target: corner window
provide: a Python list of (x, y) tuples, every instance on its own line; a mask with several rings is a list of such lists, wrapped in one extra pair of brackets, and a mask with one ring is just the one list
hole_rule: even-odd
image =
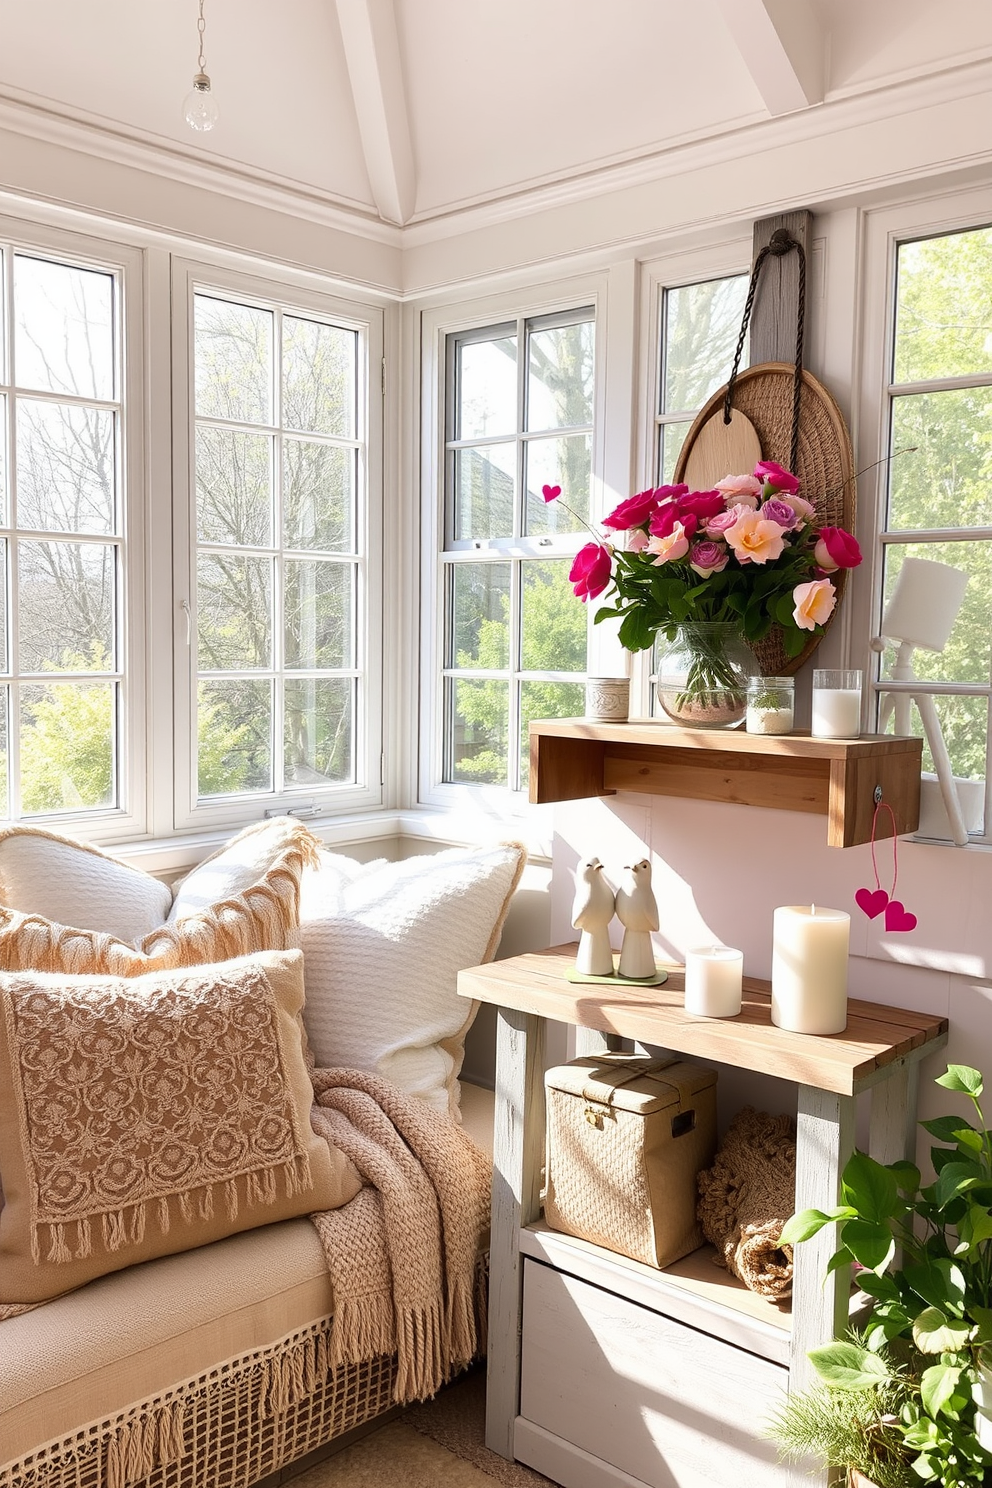
[[(903, 679), (897, 691), (880, 693), (880, 722), (900, 732), (924, 735), (924, 771), (934, 771), (933, 724), (925, 730), (919, 707), (934, 710), (955, 777), (976, 785), (960, 794), (975, 836), (989, 830), (982, 818), (992, 716), (992, 318), (992, 228), (984, 227), (897, 243), (892, 309), (893, 327), (888, 389), (888, 447), (881, 542), (883, 583), (882, 608), (889, 628), (879, 676)], [(902, 598), (894, 617), (887, 609), (907, 560), (942, 565), (942, 570), (914, 567), (903, 576)]]
[(184, 716), (178, 715), (180, 753), (190, 751), (190, 811), (227, 819), (285, 808), (306, 815), (369, 802), (379, 795), (379, 773), (371, 764), (377, 715), (369, 694), (368, 660), (372, 620), (367, 559), (369, 522), (369, 327), (311, 303), (295, 304), (193, 280), (189, 332), (191, 382), (189, 547), (189, 730), (183, 750)]
[(125, 790), (125, 636), (123, 595), (125, 572), (122, 339), (122, 287), (120, 269), (8, 243), (1, 242), (0, 354), (0, 816), (17, 818), (56, 816), (86, 819), (123, 810)]
[[(528, 770), (528, 727), (531, 719), (582, 714), (587, 651), (587, 614), (574, 596), (567, 576), (575, 553), (589, 538), (593, 422), (595, 327), (591, 309), (561, 315), (526, 318), (448, 336), (446, 346), (444, 533), (440, 567), (442, 619), (442, 780), (446, 783), (526, 788)], [(560, 499), (546, 502), (543, 487), (561, 487)]]

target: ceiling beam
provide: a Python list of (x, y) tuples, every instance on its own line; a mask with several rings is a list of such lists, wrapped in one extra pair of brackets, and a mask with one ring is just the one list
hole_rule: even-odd
[(376, 207), (383, 220), (401, 225), (412, 215), (416, 200), (416, 179), (406, 103), (399, 39), (392, 0), (336, 0), (336, 6), (367, 171)]
[(716, 0), (727, 27), (770, 114), (776, 117), (823, 102), (826, 79), (826, 40), (810, 0)]

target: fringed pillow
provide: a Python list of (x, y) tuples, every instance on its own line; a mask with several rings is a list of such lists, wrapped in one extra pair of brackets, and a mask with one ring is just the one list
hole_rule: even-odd
[(442, 1111), (458, 1116), (458, 1077), (464, 1053), (464, 1038), (479, 1007), (456, 994), (457, 971), (487, 961), (495, 954), (509, 902), (525, 865), (525, 849), (513, 842), (480, 849), (457, 848), (401, 861), (364, 864), (322, 851), (318, 868), (303, 874), (300, 939), (305, 957), (306, 997), (304, 1020), (315, 1059), (319, 1066), (343, 1065), (371, 1070)]
[[(180, 883), (173, 905), (171, 892), (151, 876), (78, 843), (30, 828), (13, 828), (0, 835), (0, 969), (133, 976), (156, 970), (215, 962), (266, 949), (281, 949), (297, 944), (300, 880), (305, 863), (316, 861), (317, 843), (304, 826), (293, 818), (281, 817), (252, 825)], [(112, 929), (111, 904), (116, 896), (160, 913), (150, 926), (131, 940)], [(59, 885), (66, 876), (72, 890), (62, 901)], [(32, 873), (12, 869), (30, 858)], [(141, 924), (137, 910), (128, 924)]]
[(300, 951), (265, 953), (211, 966), (155, 973), (135, 978), (0, 973), (0, 1158), (5, 1202), (0, 1214), (0, 1304), (40, 1302), (134, 1263), (182, 1251), (270, 1222), (343, 1205), (360, 1190), (360, 1178), (349, 1160), (310, 1128), (312, 1089), (302, 1050), (303, 965)]

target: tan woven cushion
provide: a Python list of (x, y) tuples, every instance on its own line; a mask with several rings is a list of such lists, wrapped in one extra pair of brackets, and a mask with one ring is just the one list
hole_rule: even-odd
[(0, 1466), (47, 1444), (208, 1371), (231, 1359), (269, 1346), (333, 1311), (333, 1296), (320, 1241), (310, 1221), (301, 1218), (263, 1227), (184, 1254), (152, 1261), (105, 1277), (0, 1326)]
[[(182, 916), (162, 923), (172, 897), (156, 880), (71, 840), (44, 833), (30, 833), (31, 874), (21, 871), (16, 899), (5, 896), (0, 913), (0, 969), (137, 976), (149, 971), (221, 961), (262, 949), (281, 949), (297, 944), (300, 879), (305, 863), (316, 860), (316, 843), (304, 825), (285, 816), (251, 826), (184, 880), (175, 897)], [(162, 908), (162, 920), (133, 940), (119, 935), (110, 902), (126, 885), (144, 910), (154, 899)], [(16, 853), (25, 858), (28, 843), (0, 840), (0, 882)], [(62, 901), (58, 884), (70, 864), (70, 894)], [(208, 903), (201, 890), (209, 881), (219, 894)]]
[(0, 1303), (35, 1302), (60, 1294), (106, 1272), (295, 1215), (338, 1207), (356, 1194), (361, 1183), (351, 1163), (314, 1134), (310, 1124), (312, 1089), (302, 1053), (303, 967), (300, 951), (264, 953), (223, 964), (129, 978), (51, 976), (40, 973), (0, 973), (0, 1164), (6, 1203), (0, 1214)]

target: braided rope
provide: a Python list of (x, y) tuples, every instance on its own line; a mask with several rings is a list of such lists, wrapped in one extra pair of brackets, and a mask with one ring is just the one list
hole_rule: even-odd
[(752, 271), (731, 373), (728, 381), (724, 402), (724, 424), (731, 423), (733, 389), (737, 378), (760, 273), (768, 256), (782, 257), (795, 247), (799, 257), (799, 275), (793, 408), (790, 450), (790, 470), (796, 471), (798, 455), (800, 405), (802, 382), (802, 361), (805, 330), (806, 270), (806, 256), (802, 244), (790, 236), (786, 229), (777, 229), (772, 235), (770, 242), (759, 251)]

